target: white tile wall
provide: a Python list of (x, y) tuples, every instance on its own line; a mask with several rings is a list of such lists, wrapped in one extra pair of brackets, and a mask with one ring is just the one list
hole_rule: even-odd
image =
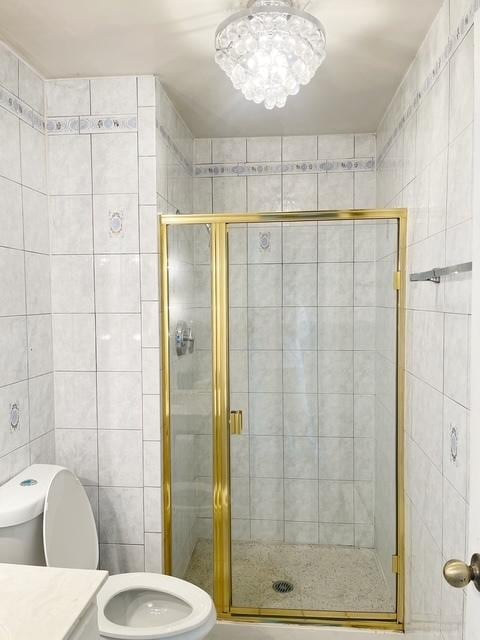
[(20, 146), (19, 135), (20, 121), (18, 117), (2, 109), (0, 113), (0, 134), (4, 143), (0, 155), (0, 171), (3, 177), (7, 178), (16, 182), (20, 182), (21, 175), (20, 164)]
[[(442, 580), (441, 564), (457, 554), (465, 554), (468, 467), (466, 455), (469, 425), (469, 356), (471, 277), (467, 275), (454, 278), (436, 288), (427, 283), (410, 283), (408, 292), (407, 389), (407, 480), (406, 497), (409, 527), (407, 531), (407, 567), (408, 571), (407, 636), (459, 640), (463, 637), (463, 615), (464, 595), (454, 593)], [(467, 231), (472, 215), (473, 35), (471, 2), (459, 0), (445, 1), (413, 63), (377, 131), (377, 152), (380, 160), (377, 171), (377, 205), (382, 206), (405, 206), (409, 208), (409, 254), (407, 272), (471, 260), (471, 235)], [(404, 114), (403, 126), (396, 127)], [(416, 93), (420, 98), (411, 106)]]
[(100, 115), (111, 114), (119, 115), (122, 114), (131, 114), (137, 112), (137, 78), (133, 76), (125, 76), (116, 78), (95, 78), (90, 81), (91, 103), (91, 113)]
[[(0, 137), (2, 141), (0, 152), (0, 483), (5, 481), (33, 462), (54, 462), (53, 442), (54, 410), (49, 248), (49, 226), (46, 202), (46, 146), (44, 133), (0, 106)], [(0, 43), (0, 89), (9, 91), (24, 102), (26, 107), (34, 110), (39, 122), (44, 118), (43, 79), (6, 47)], [(15, 403), (20, 411), (20, 422), (15, 431), (10, 424), (10, 410)]]
[(88, 114), (90, 109), (90, 83), (88, 79), (61, 79), (49, 81), (46, 88), (46, 107), (48, 115), (55, 116), (78, 116)]
[(19, 77), (19, 58), (9, 49), (6, 46), (2, 45), (2, 52), (0, 64), (0, 81), (2, 85), (12, 92), (18, 95)]
[(48, 145), (48, 167), (49, 171), (48, 180), (50, 195), (87, 195), (91, 194), (92, 179), (91, 174), (91, 143), (90, 136), (49, 136)]
[[(232, 406), (243, 408), (252, 435), (233, 441), (233, 534), (240, 539), (256, 539), (372, 545), (373, 508), (353, 511), (353, 480), (368, 479), (356, 487), (359, 497), (371, 490), (371, 472), (362, 475), (363, 466), (373, 466), (371, 430), (374, 419), (365, 400), (373, 399), (373, 395), (357, 396), (365, 402), (356, 434), (362, 439), (356, 452), (357, 474), (354, 465), (354, 303), (374, 305), (372, 270), (375, 248), (375, 234), (360, 227), (357, 235), (350, 224), (308, 225), (232, 227), (230, 231), (231, 279), (231, 370)], [(375, 172), (347, 171), (315, 173), (302, 170), (309, 160), (323, 160), (355, 157), (354, 135), (233, 139), (197, 140), (195, 160), (197, 165), (233, 163), (265, 163), (266, 175), (199, 177), (194, 179), (194, 211), (272, 211), (329, 208), (352, 208), (357, 200), (371, 207), (375, 200)], [(358, 348), (372, 350), (373, 308), (361, 307), (365, 314), (357, 319)], [(326, 482), (335, 485), (344, 502), (338, 506), (341, 516), (330, 516), (325, 507), (328, 499), (320, 492)], [(375, 136), (363, 135), (357, 141), (358, 157), (375, 157)], [(357, 364), (357, 379), (362, 380), (373, 361), (367, 352)], [(272, 162), (296, 162), (296, 172), (283, 174)], [(282, 489), (272, 506), (269, 483)], [(358, 291), (354, 301), (354, 262), (362, 273), (356, 279)], [(260, 238), (266, 239), (269, 247), (260, 249)], [(371, 395), (371, 386), (357, 390)], [(250, 477), (250, 491), (244, 479)], [(263, 496), (261, 480), (266, 482)]]
[[(57, 423), (57, 462), (72, 467), (87, 487), (101, 527), (101, 564), (114, 571), (145, 568), (161, 570), (160, 539), (160, 402), (158, 320), (157, 209), (191, 211), (193, 139), (154, 77), (133, 77), (53, 80), (45, 83), (3, 46), (0, 51), (0, 82), (43, 115), (44, 86), (48, 116), (64, 127), (70, 117), (77, 127), (63, 129), (52, 126), (47, 146), (43, 134), (0, 108), (0, 132), (4, 143), (0, 151), (0, 257), (3, 279), (0, 319), (3, 337), (1, 387), (7, 421), (10, 404), (17, 402), (21, 411), (21, 429), (1, 443), (2, 481), (30, 462), (54, 460), (54, 409)], [(130, 530), (130, 523), (123, 521), (124, 500), (143, 505), (144, 484), (149, 483), (146, 515), (137, 510), (132, 537), (114, 532)], [(120, 130), (99, 134), (94, 131), (111, 116), (119, 121)], [(48, 157), (48, 213), (47, 208), (46, 150)], [(236, 155), (226, 145), (221, 153)]]
[[(94, 123), (107, 121), (110, 115), (120, 122), (119, 129), (95, 134), (95, 128), (79, 128), (75, 134), (48, 135), (49, 175), (49, 202), (55, 378), (55, 407), (57, 426), (57, 461), (72, 468), (86, 485), (93, 504), (98, 504), (101, 565), (113, 572), (132, 570), (161, 570), (160, 405), (158, 313), (157, 177), (158, 181), (158, 208), (190, 210), (193, 139), (185, 127), (181, 128), (174, 109), (160, 85), (151, 76), (70, 80), (46, 81), (47, 117), (79, 117), (82, 122), (95, 115)], [(37, 283), (34, 296), (26, 299), (37, 313), (51, 313), (47, 306), (49, 281), (42, 282), (37, 255), (32, 253), (30, 272)], [(16, 190), (9, 188), (3, 197), (13, 204), (15, 215), (4, 233), (15, 250), (21, 249), (21, 211)], [(48, 371), (48, 356), (39, 351), (34, 362), (42, 373)], [(41, 234), (31, 235), (32, 251), (46, 244)], [(45, 328), (32, 326), (32, 341), (38, 335), (39, 349)], [(36, 391), (36, 404), (49, 387), (47, 383)], [(22, 377), (22, 362), (17, 362), (14, 375)], [(164, 149), (169, 159), (166, 165), (160, 164)], [(34, 153), (34, 141), (27, 147)], [(179, 166), (185, 173), (180, 180)]]

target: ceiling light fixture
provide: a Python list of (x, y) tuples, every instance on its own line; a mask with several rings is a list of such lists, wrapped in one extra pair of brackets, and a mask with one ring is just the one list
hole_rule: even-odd
[(308, 84), (325, 58), (326, 35), (322, 24), (312, 15), (295, 7), (292, 0), (249, 0), (247, 9), (236, 13), (221, 23), (217, 30), (215, 38), (216, 51), (215, 60), (231, 80), (235, 88), (241, 90), (246, 99), (259, 103), (264, 102), (266, 109), (285, 106), (288, 96), (297, 94), (301, 85)]

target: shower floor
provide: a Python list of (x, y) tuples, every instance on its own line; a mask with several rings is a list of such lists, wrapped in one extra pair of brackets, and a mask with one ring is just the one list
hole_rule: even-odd
[[(376, 612), (395, 612), (395, 602), (390, 592), (374, 550), (335, 546), (250, 542), (232, 542), (233, 592), (232, 602), (234, 607), (289, 609)], [(213, 589), (212, 566), (212, 544), (210, 540), (201, 539), (197, 543), (184, 578), (211, 593)], [(271, 586), (276, 580), (286, 580), (293, 583), (294, 589), (289, 593), (276, 593)]]

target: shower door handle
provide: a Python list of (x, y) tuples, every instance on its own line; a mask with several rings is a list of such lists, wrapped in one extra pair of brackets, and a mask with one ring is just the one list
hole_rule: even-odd
[(241, 435), (243, 432), (243, 412), (240, 410), (230, 411), (230, 429), (232, 435)]
[(443, 574), (448, 584), (456, 588), (464, 588), (471, 582), (475, 584), (476, 589), (480, 591), (480, 554), (473, 554), (470, 565), (468, 565), (462, 561), (454, 559), (448, 561), (443, 568)]

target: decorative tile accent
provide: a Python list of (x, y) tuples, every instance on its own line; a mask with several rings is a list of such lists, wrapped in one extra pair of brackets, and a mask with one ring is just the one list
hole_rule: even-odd
[(325, 169), (327, 173), (331, 172), (335, 173), (342, 172), (364, 172), (375, 171), (376, 167), (376, 162), (375, 158), (361, 158), (363, 159), (329, 160), (325, 161)]
[(43, 117), (26, 103), (18, 98), (12, 93), (0, 85), (0, 106), (4, 108), (8, 111), (16, 115), (23, 121), (40, 131), (45, 131), (45, 121)]
[(45, 118), (34, 110), (32, 108), (32, 126), (36, 129), (43, 132), (46, 132), (46, 122)]
[(79, 117), (62, 117), (60, 118), (48, 118), (47, 121), (47, 126), (46, 126), (48, 134), (79, 134)]
[(450, 429), (450, 459), (452, 463), (456, 463), (458, 455), (458, 433), (456, 428), (451, 426)]
[(19, 407), (17, 403), (13, 403), (10, 407), (10, 423), (11, 429), (12, 431), (16, 431), (19, 426), (20, 418), (20, 411)]
[(382, 150), (377, 155), (377, 166), (380, 166), (394, 141), (403, 129), (410, 118), (416, 111), (437, 80), (441, 73), (473, 24), (475, 13), (480, 7), (480, 0), (475, 0), (461, 20), (454, 33), (450, 35), (440, 55), (432, 68), (425, 78), (418, 91), (393, 130)]
[(133, 114), (131, 115), (116, 116), (114, 115), (47, 118), (47, 133), (52, 135), (67, 134), (71, 135), (76, 134), (109, 133), (124, 132), (133, 132), (137, 131), (137, 116)]
[(82, 134), (122, 132), (131, 131), (137, 131), (137, 116), (132, 114), (133, 115), (119, 116), (110, 115), (102, 116), (84, 116), (80, 117), (80, 133)]
[(375, 171), (375, 158), (363, 158), (361, 159), (344, 159), (322, 160), (303, 162), (252, 163), (196, 165), (194, 175), (196, 177), (238, 176), (261, 175), (288, 174), (311, 174), (334, 172), (360, 172)]
[(116, 235), (120, 234), (123, 229), (123, 216), (121, 212), (109, 212), (110, 220), (110, 230), (111, 234)]
[(259, 233), (259, 246), (262, 251), (266, 251), (270, 249), (271, 245), (271, 233), (269, 232), (263, 232)]

